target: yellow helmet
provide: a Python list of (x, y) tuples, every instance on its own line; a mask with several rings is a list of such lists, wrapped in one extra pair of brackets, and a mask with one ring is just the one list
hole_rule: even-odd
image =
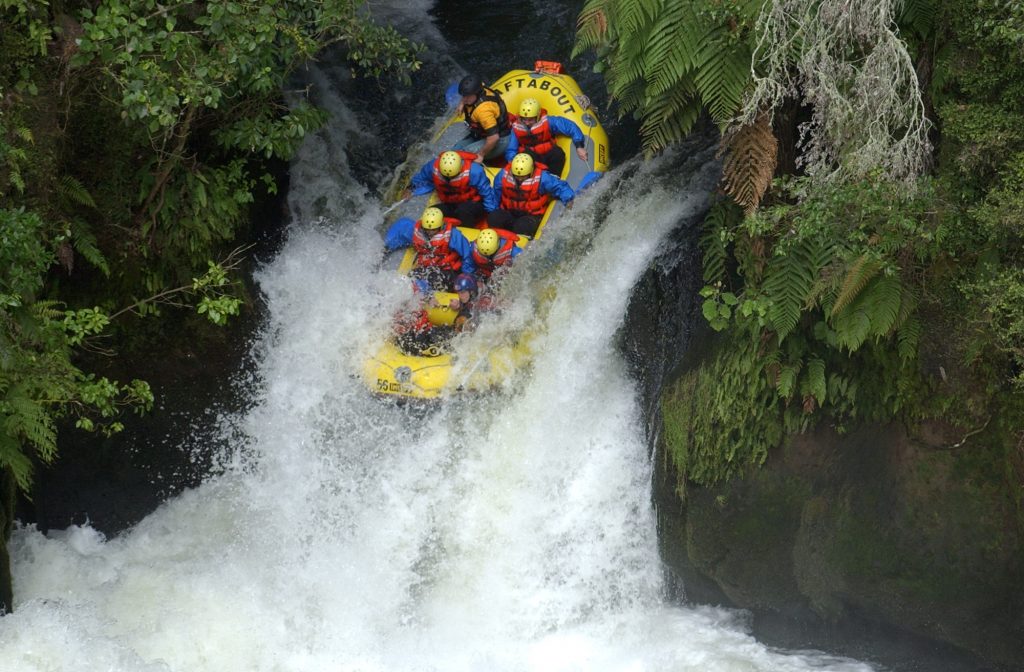
[(522, 117), (531, 118), (538, 117), (541, 109), (539, 101), (533, 98), (527, 98), (522, 101), (519, 108), (519, 116)]
[(511, 161), (511, 171), (514, 176), (523, 178), (531, 175), (534, 171), (534, 159), (529, 154), (523, 153), (517, 153)]
[(433, 231), (441, 228), (444, 223), (444, 217), (443, 213), (439, 208), (433, 207), (428, 207), (423, 213), (420, 220), (421, 226), (423, 229)]
[(499, 244), (499, 237), (495, 230), (488, 228), (481, 231), (476, 239), (477, 250), (483, 255), (489, 257), (497, 252)]
[(441, 175), (448, 178), (454, 177), (462, 171), (463, 167), (463, 159), (456, 151), (445, 151), (440, 155), (438, 164)]

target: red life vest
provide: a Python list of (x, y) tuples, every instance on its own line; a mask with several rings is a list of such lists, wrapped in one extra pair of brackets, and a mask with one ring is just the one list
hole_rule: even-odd
[(476, 121), (472, 119), (472, 113), (477, 106), (485, 102), (493, 102), (497, 104), (499, 109), (497, 124), (499, 136), (507, 136), (510, 129), (509, 117), (506, 106), (500, 94), (492, 89), (484, 87), (482, 93), (474, 104), (464, 107), (464, 118), (469, 128), (470, 135), (477, 140), (485, 137), (485, 129)]
[(502, 190), (500, 208), (507, 210), (515, 210), (538, 216), (543, 215), (550, 200), (550, 195), (540, 193), (542, 167), (536, 165), (532, 175), (518, 183), (511, 173), (511, 162), (505, 166), (502, 181)]
[(512, 125), (512, 129), (516, 136), (521, 150), (528, 150), (538, 155), (543, 155), (555, 148), (555, 139), (551, 131), (550, 124), (546, 110), (541, 109), (539, 119), (535, 125), (528, 127), (516, 117)]
[(423, 229), (420, 220), (415, 223), (413, 235), (413, 242), (417, 255), (416, 260), (418, 265), (422, 267), (434, 267), (448, 271), (458, 271), (461, 267), (461, 259), (458, 253), (450, 248), (450, 240), (458, 219), (445, 218), (445, 224), (435, 235), (431, 236)]
[(475, 243), (472, 248), (472, 255), (476, 265), (477, 273), (486, 279), (491, 277), (492, 274), (497, 267), (502, 266), (511, 261), (512, 255), (512, 250), (518, 238), (517, 234), (501, 229), (494, 229), (501, 239), (501, 244), (496, 252), (490, 257), (485, 256), (479, 252)]
[(476, 188), (470, 185), (470, 171), (477, 155), (470, 152), (460, 151), (456, 152), (463, 158), (463, 169), (456, 177), (450, 179), (446, 178), (440, 173), (439, 166), (440, 156), (433, 163), (432, 174), (435, 190), (440, 201), (444, 203), (460, 203), (468, 201), (481, 201), (482, 198)]
[(431, 330), (434, 326), (429, 319), (429, 314), (427, 310), (421, 308), (412, 313), (401, 313), (396, 314), (393, 327), (395, 333), (399, 335), (407, 334), (411, 332), (416, 333), (424, 333)]

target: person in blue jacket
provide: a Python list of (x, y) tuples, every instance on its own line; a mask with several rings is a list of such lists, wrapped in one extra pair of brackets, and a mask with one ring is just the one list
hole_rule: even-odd
[(488, 225), (493, 228), (509, 230), (517, 234), (533, 237), (552, 197), (558, 198), (566, 207), (570, 207), (575, 195), (568, 183), (541, 168), (528, 153), (519, 153), (495, 177), (494, 188), (501, 207), (488, 215)]
[(421, 195), (436, 191), (440, 203), (436, 206), (441, 209), (445, 217), (453, 217), (459, 220), (464, 227), (473, 228), (485, 215), (498, 208), (498, 201), (482, 165), (474, 162), (475, 154), (450, 150), (441, 153), (436, 159), (427, 162), (411, 179), (411, 187), (405, 191), (402, 198), (408, 198), (412, 195)]
[(476, 270), (474, 261), (472, 243), (457, 229), (458, 219), (445, 217), (439, 207), (428, 207), (418, 221), (406, 217), (396, 220), (386, 232), (384, 243), (387, 252), (411, 246), (416, 249), (416, 268), (413, 275), (426, 279), (434, 289), (446, 291), (451, 287), (452, 280), (460, 273), (473, 274)]
[(556, 143), (557, 136), (569, 136), (573, 142), (577, 156), (583, 161), (588, 161), (588, 154), (585, 147), (585, 138), (579, 126), (571, 120), (566, 118), (547, 114), (535, 98), (527, 98), (520, 103), (519, 114), (512, 119), (512, 134), (505, 155), (506, 161), (511, 161), (516, 154), (522, 152), (530, 154), (537, 161), (544, 164), (549, 172), (558, 177), (562, 176), (566, 158), (565, 153)]

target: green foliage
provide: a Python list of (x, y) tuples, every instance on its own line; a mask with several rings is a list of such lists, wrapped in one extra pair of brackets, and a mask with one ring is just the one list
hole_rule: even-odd
[(641, 131), (646, 152), (655, 152), (685, 137), (703, 108), (723, 127), (736, 115), (749, 80), (751, 51), (750, 33), (760, 9), (761, 2), (736, 0), (714, 3), (691, 0), (588, 0), (580, 14), (574, 56), (594, 48), (598, 55), (598, 69), (604, 72), (609, 92), (624, 114), (631, 113), (643, 120)]
[(703, 313), (713, 328), (726, 334), (712, 361), (703, 364), (673, 395), (691, 386), (682, 450), (675, 457), (686, 478), (706, 484), (760, 464), (785, 433), (802, 431), (824, 417), (841, 430), (851, 422), (887, 420), (902, 412), (917, 418), (941, 408), (947, 401), (929, 396), (932, 383), (920, 373), (918, 362), (920, 327), (918, 299), (925, 283), (937, 280), (935, 266), (947, 258), (942, 246), (949, 224), (932, 214), (936, 196), (926, 182), (915, 195), (894, 184), (872, 180), (806, 192), (806, 180), (779, 182), (775, 195), (786, 199), (752, 217), (742, 218), (738, 206), (724, 199), (713, 207), (704, 224), (705, 278)]
[(33, 461), (49, 462), (55, 455), (57, 423), (65, 417), (86, 431), (115, 432), (122, 427), (116, 416), (125, 408), (145, 410), (153, 397), (143, 381), (122, 383), (78, 367), (85, 352), (112, 356), (111, 344), (124, 345), (128, 316), (154, 314), (169, 306), (193, 309), (217, 325), (241, 311), (240, 284), (229, 275), (240, 264), (240, 249), (230, 252), (230, 244), (247, 223), (258, 190), (275, 191), (268, 162), (290, 159), (306, 135), (326, 122), (326, 113), (302, 101), (286, 107), (281, 93), (292, 72), (332, 43), (343, 46), (355, 75), (408, 77), (418, 66), (418, 48), (386, 26), (376, 26), (361, 0), (270, 3), (254, 1), (158, 3), (154, 0), (49, 3), (36, 0), (0, 0), (0, 297), (0, 472), (9, 467), (21, 488), (29, 488)]
[(197, 313), (206, 315), (211, 322), (220, 325), (226, 324), (228, 317), (238, 315), (242, 301), (226, 292), (230, 284), (226, 270), (222, 265), (209, 262), (208, 272), (201, 277), (193, 280), (192, 291), (199, 293), (202, 297), (197, 306)]
[(37, 300), (36, 295), (44, 286), (45, 274), (56, 258), (52, 242), (47, 244), (45, 224), (37, 214), (20, 210), (0, 210), (0, 383), (0, 470), (10, 469), (19, 487), (27, 491), (31, 484), (32, 456), (45, 463), (52, 461), (56, 453), (56, 423), (61, 417), (74, 416), (80, 427), (109, 433), (119, 431), (121, 425), (114, 418), (122, 407), (130, 407), (140, 411), (148, 409), (154, 401), (147, 385), (141, 381), (122, 384), (81, 371), (72, 362), (73, 348), (87, 345), (90, 339), (101, 334), (110, 322), (108, 316), (98, 308), (63, 310), (57, 300)]
[(759, 369), (755, 342), (738, 338), (721, 343), (715, 355), (694, 371), (689, 372), (663, 394), (662, 404), (667, 443), (674, 463), (685, 479), (700, 484), (710, 484), (742, 473), (745, 469), (762, 464), (767, 457), (769, 450), (781, 441), (784, 429), (777, 395), (765, 373)]

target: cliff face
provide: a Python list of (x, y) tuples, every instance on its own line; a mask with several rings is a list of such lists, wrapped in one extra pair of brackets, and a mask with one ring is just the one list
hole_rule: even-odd
[[(689, 597), (713, 601), (717, 595), (739, 607), (841, 623), (847, 617), (881, 623), (961, 647), (996, 665), (1018, 670), (1024, 662), (1024, 573), (1021, 505), (1024, 458), (1019, 447), (988, 445), (974, 438), (962, 444), (950, 428), (934, 424), (911, 432), (899, 426), (869, 427), (841, 436), (827, 429), (789, 438), (764, 464), (744, 477), (708, 488), (688, 485), (680, 498), (664, 444), (659, 449), (666, 469), (656, 486), (663, 531), (662, 545), (665, 562), (681, 577)], [(672, 413), (667, 396), (662, 411)]]

